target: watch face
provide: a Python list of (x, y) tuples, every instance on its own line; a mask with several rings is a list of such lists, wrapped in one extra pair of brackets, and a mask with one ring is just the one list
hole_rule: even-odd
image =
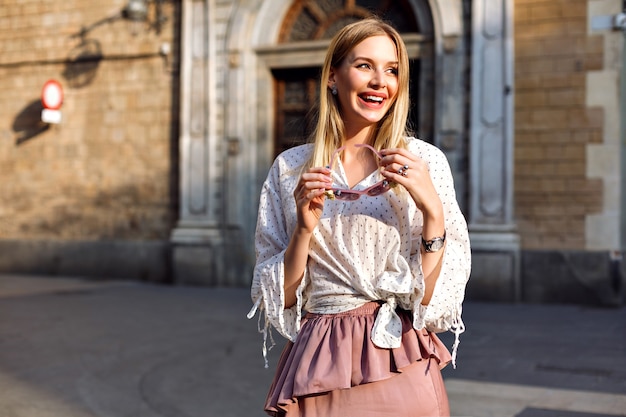
[(434, 252), (439, 250), (442, 249), (442, 248), (444, 244), (443, 240), (439, 239), (438, 239), (434, 241), (430, 247), (430, 250)]
[(429, 242), (428, 242), (424, 245), (426, 250), (426, 252), (436, 252), (442, 248), (443, 248), (443, 244), (444, 240), (442, 239), (434, 239)]

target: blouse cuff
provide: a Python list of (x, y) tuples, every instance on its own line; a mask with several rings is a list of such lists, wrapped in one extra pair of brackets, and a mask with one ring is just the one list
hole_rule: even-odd
[(449, 242), (446, 246), (440, 274), (438, 278), (429, 304), (425, 306), (420, 303), (414, 315), (414, 326), (417, 330), (425, 327), (428, 331), (436, 333), (450, 331), (455, 334), (455, 340), (452, 349), (452, 361), (454, 368), (456, 365), (456, 357), (460, 334), (464, 332), (465, 328), (461, 316), (462, 312), (463, 290), (466, 278), (460, 275), (465, 273), (464, 259), (461, 255), (463, 251), (457, 251), (454, 242)]
[[(289, 308), (285, 308), (284, 280), (284, 262), (269, 262), (258, 271), (258, 275), (272, 278), (266, 281), (257, 281), (257, 285), (253, 285), (253, 298), (254, 304), (247, 316), (250, 320), (260, 309), (258, 331), (263, 334), (263, 353), (266, 367), (268, 367), (267, 352), (275, 345), (271, 331), (272, 326), (284, 337), (293, 342), (296, 338), (299, 331), (302, 315), (303, 293), (307, 280), (306, 269), (303, 278), (296, 291), (296, 303)], [(268, 339), (270, 343), (268, 348)]]

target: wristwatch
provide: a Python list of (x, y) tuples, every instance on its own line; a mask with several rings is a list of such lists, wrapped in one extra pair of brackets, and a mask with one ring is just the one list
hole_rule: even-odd
[(429, 253), (436, 252), (443, 248), (446, 236), (446, 235), (445, 231), (443, 237), (436, 237), (430, 240), (423, 240), (423, 244), (425, 252)]

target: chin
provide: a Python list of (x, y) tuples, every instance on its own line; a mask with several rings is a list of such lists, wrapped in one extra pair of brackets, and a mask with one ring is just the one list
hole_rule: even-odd
[(368, 123), (371, 124), (375, 124), (381, 121), (384, 117), (386, 113), (384, 113), (379, 115), (373, 116), (366, 116), (362, 118)]

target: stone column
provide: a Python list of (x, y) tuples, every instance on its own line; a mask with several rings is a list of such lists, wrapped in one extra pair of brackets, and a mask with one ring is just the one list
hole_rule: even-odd
[[(621, 178), (622, 184), (621, 203), (621, 224), (620, 231), (621, 249), (622, 255), (626, 254), (626, 186), (623, 184), (626, 184), (626, 29), (622, 31), (622, 58), (620, 79), (621, 91), (620, 97), (621, 143)], [(626, 263), (622, 263), (623, 273), (623, 279), (626, 280)], [(626, 289), (624, 289), (624, 300), (626, 303)], [(626, 3), (623, 10), (626, 14)]]
[[(466, 158), (467, 146), (466, 142), (467, 128), (466, 99), (467, 101), (465, 68), (467, 61), (466, 54), (467, 46), (463, 36), (464, 27), (462, 2), (458, 0), (440, 0), (432, 4), (432, 11), (436, 29), (435, 60), (435, 75), (436, 85), (434, 101), (434, 144), (444, 152), (449, 162), (453, 177), (458, 201), (463, 212), (467, 211), (465, 197), (467, 193), (467, 165)], [(425, 99), (430, 100), (430, 96)]]
[(218, 137), (216, 133), (216, 117), (215, 78), (215, 47), (210, 22), (214, 12), (213, 0), (183, 0), (182, 2), (180, 128), (179, 148), (180, 174), (180, 204), (179, 221), (172, 234), (174, 280), (178, 283), (209, 284), (219, 284), (223, 275), (221, 269), (222, 236), (220, 204), (222, 169)]
[(473, 0), (472, 5), (472, 51), (470, 137), (470, 161), (469, 225), (473, 254), (472, 284), (468, 288), (468, 295), (477, 298), (504, 301), (519, 301), (521, 297), (520, 272), (520, 243), (513, 217), (513, 162), (514, 140), (513, 127), (513, 0)]

